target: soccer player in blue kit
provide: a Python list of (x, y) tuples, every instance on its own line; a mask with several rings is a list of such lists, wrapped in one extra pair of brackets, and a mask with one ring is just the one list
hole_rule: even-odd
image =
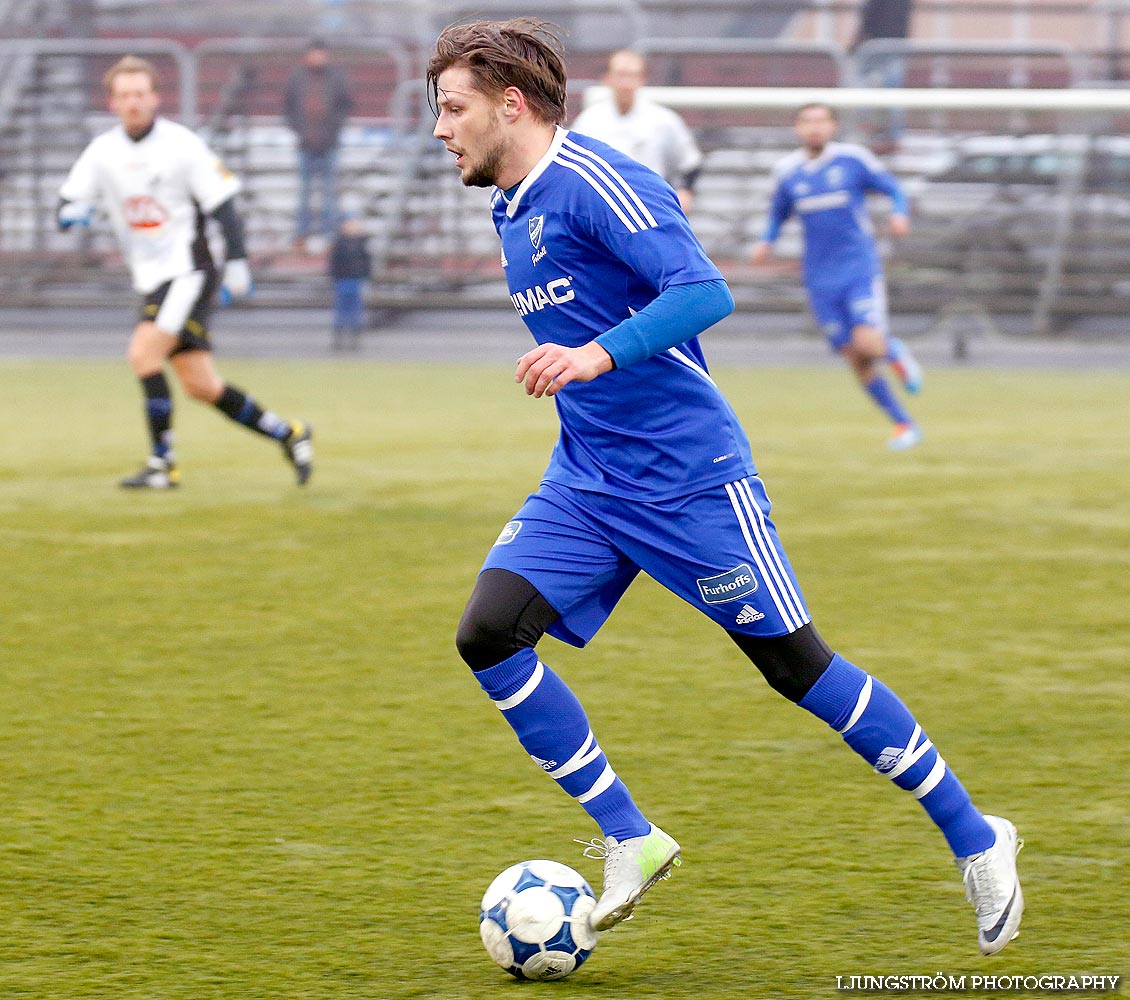
[(883, 683), (833, 652), (816, 631), (770, 516), (770, 506), (736, 414), (710, 377), (697, 336), (733, 309), (727, 285), (692, 233), (674, 192), (658, 175), (602, 143), (564, 130), (567, 75), (553, 26), (535, 18), (453, 24), (437, 40), (426, 74), (438, 117), (434, 133), (450, 153), (465, 185), (493, 187), (492, 209), (512, 300), (537, 344), (518, 360), (515, 378), (532, 397), (554, 399), (562, 430), (539, 488), (503, 528), (485, 561), (458, 627), (457, 648), (530, 757), (586, 810), (604, 835), (589, 848), (604, 861), (604, 888), (589, 921), (600, 932), (630, 916), (641, 895), (679, 863), (680, 845), (642, 813), (601, 749), (578, 698), (534, 650), (544, 633), (579, 647), (591, 640), (636, 575), (642, 570), (721, 626), (779, 693), (833, 727), (865, 761), (918, 799), (950, 843), (977, 914), (980, 948), (995, 953), (1016, 935), (1023, 904), (1015, 864), (1020, 842), (1012, 822), (981, 813), (904, 704)]
[(921, 431), (884, 376), (879, 365), (888, 361), (908, 393), (920, 392), (923, 372), (903, 342), (889, 335), (885, 283), (866, 204), (867, 192), (882, 192), (893, 201), (889, 225), (892, 235), (905, 236), (909, 231), (906, 197), (896, 179), (863, 147), (833, 141), (838, 125), (833, 108), (814, 102), (799, 109), (794, 128), (803, 146), (775, 166), (776, 183), (764, 236), (754, 247), (753, 263), (764, 265), (785, 221), (794, 214), (801, 220), (804, 235), (803, 280), (814, 316), (828, 338), (829, 346), (846, 360), (869, 396), (894, 423), (888, 446), (901, 451), (920, 443)]

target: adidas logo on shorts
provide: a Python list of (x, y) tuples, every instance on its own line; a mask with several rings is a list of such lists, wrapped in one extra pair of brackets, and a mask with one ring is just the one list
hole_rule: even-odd
[(747, 604), (745, 604), (735, 619), (735, 623), (741, 625), (749, 624), (763, 619), (765, 615)]

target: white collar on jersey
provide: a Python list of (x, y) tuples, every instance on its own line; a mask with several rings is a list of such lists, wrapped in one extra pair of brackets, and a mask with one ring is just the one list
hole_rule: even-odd
[(544, 172), (557, 155), (563, 142), (567, 135), (567, 131), (559, 126), (556, 126), (554, 136), (547, 151), (520, 184), (512, 199), (508, 203), (506, 213), (508, 218), (513, 218), (524, 194)]
[(815, 172), (842, 153), (844, 148), (843, 143), (833, 141), (826, 144), (825, 147), (818, 156), (812, 158), (805, 156), (803, 163), (804, 169), (808, 172)]

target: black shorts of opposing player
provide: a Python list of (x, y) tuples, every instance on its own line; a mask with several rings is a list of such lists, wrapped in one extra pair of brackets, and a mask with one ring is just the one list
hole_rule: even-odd
[[(209, 337), (208, 325), (212, 309), (213, 297), (219, 284), (219, 274), (212, 268), (207, 268), (206, 279), (200, 294), (178, 336), (177, 342), (169, 356), (190, 351), (201, 350), (212, 351), (212, 346)], [(152, 321), (156, 318), (169, 291), (172, 281), (164, 283), (146, 296), (142, 304), (141, 315), (142, 320)]]
[[(456, 644), (461, 656), (473, 671), (480, 671), (499, 663), (523, 649), (534, 647), (559, 615), (527, 580), (507, 570), (492, 568), (480, 574), (457, 629)], [(763, 674), (772, 688), (793, 702), (800, 702), (822, 674), (833, 658), (833, 652), (810, 623), (787, 635), (769, 638), (727, 633)]]

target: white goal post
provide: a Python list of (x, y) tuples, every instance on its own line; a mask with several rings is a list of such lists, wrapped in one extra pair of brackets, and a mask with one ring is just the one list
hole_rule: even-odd
[[(838, 109), (889, 108), (936, 111), (957, 110), (975, 111), (982, 110), (1064, 112), (1121, 112), (1130, 114), (1130, 89), (1109, 88), (1031, 89), (1009, 88), (986, 89), (966, 88), (840, 88), (647, 86), (640, 92), (653, 100), (674, 109), (730, 110), (794, 109), (808, 103), (822, 103)], [(592, 86), (584, 92), (585, 106), (610, 96), (607, 86)]]

